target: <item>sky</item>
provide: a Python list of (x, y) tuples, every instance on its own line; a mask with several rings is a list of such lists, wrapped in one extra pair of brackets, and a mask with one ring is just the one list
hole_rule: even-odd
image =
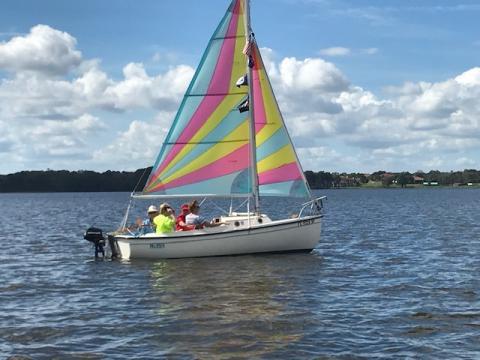
[[(480, 0), (251, 0), (252, 25), (288, 128), (304, 170), (339, 172), (412, 171), (480, 169), (480, 26)], [(0, 174), (29, 170), (133, 170), (153, 164), (180, 102), (211, 35), (229, 4), (229, 0), (41, 0), (1, 0), (0, 5)]]

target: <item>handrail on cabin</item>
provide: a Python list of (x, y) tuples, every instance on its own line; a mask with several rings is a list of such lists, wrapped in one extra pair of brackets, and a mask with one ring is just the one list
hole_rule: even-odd
[(299, 218), (302, 217), (304, 211), (309, 205), (310, 207), (310, 212), (316, 214), (320, 214), (322, 209), (323, 209), (323, 201), (328, 197), (324, 196), (323, 196), (316, 198), (309, 201), (303, 204), (302, 203), (302, 207), (298, 216)]

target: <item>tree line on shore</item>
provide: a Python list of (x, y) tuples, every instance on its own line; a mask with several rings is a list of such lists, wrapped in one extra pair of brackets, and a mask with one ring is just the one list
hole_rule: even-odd
[[(57, 171), (52, 170), (42, 171), (24, 171), (6, 175), (0, 175), (0, 192), (104, 192), (141, 190), (145, 183), (151, 170), (150, 168), (140, 169), (133, 172), (119, 171), (107, 171), (102, 173), (91, 171), (69, 171), (65, 170)], [(353, 173), (338, 173), (305, 171), (305, 176), (311, 188), (316, 189), (351, 187), (358, 187), (373, 183), (386, 187), (394, 185), (403, 187), (412, 184), (436, 184), (444, 186), (475, 184), (480, 183), (480, 170), (467, 169), (462, 171), (441, 172), (434, 169), (426, 173), (419, 171), (413, 173), (407, 172), (393, 173), (395, 172), (378, 171), (371, 174)]]
[(462, 171), (441, 172), (437, 170), (432, 170), (426, 173), (420, 170), (413, 173), (407, 172), (394, 172), (378, 171), (371, 174), (353, 173), (332, 173), (320, 171), (316, 173), (311, 171), (306, 171), (305, 175), (311, 187), (315, 189), (322, 188), (357, 187), (363, 186), (371, 183), (386, 187), (394, 185), (404, 187), (411, 185), (433, 185), (448, 186), (474, 184), (480, 183), (480, 170), (470, 169), (466, 169)]
[(64, 170), (56, 171), (52, 170), (42, 171), (24, 171), (6, 175), (0, 175), (0, 192), (110, 192), (131, 191), (136, 188), (140, 191), (143, 187), (152, 167), (145, 169), (139, 169), (134, 172), (118, 171), (107, 171), (102, 173), (91, 171), (70, 171)]

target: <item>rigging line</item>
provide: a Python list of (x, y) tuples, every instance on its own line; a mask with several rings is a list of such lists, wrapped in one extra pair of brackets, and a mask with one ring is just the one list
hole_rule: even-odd
[[(211, 204), (220, 211), (223, 212), (223, 213), (228, 215), (228, 212), (219, 206), (214, 202), (208, 199), (210, 204)], [(205, 200), (207, 200), (206, 198)]]
[(248, 200), (248, 198), (244, 200), (240, 205), (236, 207), (233, 211), (236, 211), (246, 204)]
[(233, 92), (229, 93), (221, 93), (203, 94), (185, 94), (184, 98), (185, 97), (194, 97), (213, 96), (219, 96), (238, 95), (248, 95), (248, 92)]
[(250, 140), (248, 139), (239, 139), (238, 140), (234, 140), (214, 141), (209, 141), (201, 142), (203, 141), (195, 142), (164, 142), (164, 145), (191, 145), (206, 144), (210, 144), (229, 143), (243, 142), (247, 142)]
[(133, 192), (136, 192), (139, 185), (144, 176), (148, 169), (148, 168), (149, 167), (145, 168), (140, 177), (137, 183), (134, 188)]

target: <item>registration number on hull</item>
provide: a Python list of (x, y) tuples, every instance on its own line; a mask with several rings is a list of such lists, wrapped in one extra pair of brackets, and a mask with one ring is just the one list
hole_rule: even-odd
[(165, 248), (165, 243), (152, 243), (151, 245), (150, 243), (150, 248), (153, 249), (160, 249)]
[(313, 224), (315, 220), (313, 219), (309, 219), (305, 220), (298, 222), (298, 226), (300, 227), (303, 226), (307, 226)]

